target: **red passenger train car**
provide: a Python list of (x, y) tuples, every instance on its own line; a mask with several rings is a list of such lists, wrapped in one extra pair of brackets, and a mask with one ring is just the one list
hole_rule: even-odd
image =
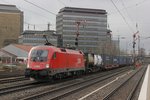
[(35, 47), (34, 47), (30, 50), (28, 58), (27, 68), (25, 72), (25, 76), (29, 78), (33, 78), (37, 80), (40, 79), (48, 79), (54, 77), (62, 77), (70, 75), (75, 75), (85, 71), (84, 55), (82, 51), (72, 50), (63, 48), (59, 48), (52, 46), (37, 46)]

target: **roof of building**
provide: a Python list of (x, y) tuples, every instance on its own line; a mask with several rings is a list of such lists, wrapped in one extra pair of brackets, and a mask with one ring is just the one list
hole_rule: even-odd
[(83, 13), (89, 13), (92, 14), (90, 13), (95, 14), (107, 14), (106, 10), (101, 9), (97, 9), (83, 8), (69, 7), (65, 7), (61, 9), (60, 9), (59, 13), (64, 12), (70, 12)]
[(9, 56), (7, 55), (12, 56), (15, 57), (13, 56), (18, 57), (27, 57), (30, 50), (33, 46), (28, 45), (16, 44), (10, 44), (10, 45), (3, 47), (5, 48), (0, 49), (0, 56)]
[(17, 56), (13, 54), (2, 49), (0, 49), (0, 57), (15, 57)]
[(29, 52), (30, 50), (33, 46), (29, 45), (16, 44), (12, 44), (15, 46), (25, 51)]
[(56, 31), (52, 30), (41, 31), (35, 30), (26, 30), (21, 34), (55, 34)]
[(12, 5), (0, 4), (0, 12), (16, 12), (14, 13), (18, 12), (22, 12), (14, 5)]

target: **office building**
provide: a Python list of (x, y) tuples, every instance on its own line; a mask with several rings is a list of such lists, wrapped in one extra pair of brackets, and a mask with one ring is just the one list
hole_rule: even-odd
[[(73, 47), (76, 47), (81, 50), (85, 52), (87, 52), (89, 51), (94, 53), (101, 54), (104, 49), (104, 45), (103, 43), (109, 42), (111, 38), (108, 36), (107, 31), (107, 13), (105, 10), (99, 9), (80, 8), (69, 7), (65, 7), (61, 9), (60, 10), (57, 15), (56, 20), (56, 33), (61, 34), (62, 34), (63, 42), (63, 46), (69, 45)], [(78, 48), (75, 44), (77, 36), (78, 33)]]
[(0, 48), (4, 47), (5, 46), (10, 44), (11, 43), (18, 43), (18, 38), (21, 33), (22, 33), (23, 29), (23, 12), (22, 12), (14, 5), (8, 5), (0, 4)]
[[(46, 39), (47, 37), (48, 42), (49, 42), (53, 45), (56, 46), (60, 46), (61, 40), (62, 39), (58, 39), (62, 36), (57, 34), (56, 34), (54, 30), (41, 31), (33, 30), (27, 30), (23, 32), (21, 36), (19, 36), (19, 42), (20, 44), (29, 45), (35, 46), (38, 45), (44, 45), (46, 43)], [(46, 38), (44, 37), (42, 36), (45, 35), (46, 36)]]

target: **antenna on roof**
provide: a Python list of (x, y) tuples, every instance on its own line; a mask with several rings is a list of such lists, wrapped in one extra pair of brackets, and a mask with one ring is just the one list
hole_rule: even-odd
[(48, 31), (50, 31), (50, 28), (51, 24), (49, 22), (48, 24)]

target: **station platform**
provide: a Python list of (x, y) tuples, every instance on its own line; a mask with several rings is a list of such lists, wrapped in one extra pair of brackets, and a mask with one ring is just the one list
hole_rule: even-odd
[(138, 100), (150, 100), (150, 64), (149, 64), (147, 69), (143, 83), (141, 89), (140, 94)]

